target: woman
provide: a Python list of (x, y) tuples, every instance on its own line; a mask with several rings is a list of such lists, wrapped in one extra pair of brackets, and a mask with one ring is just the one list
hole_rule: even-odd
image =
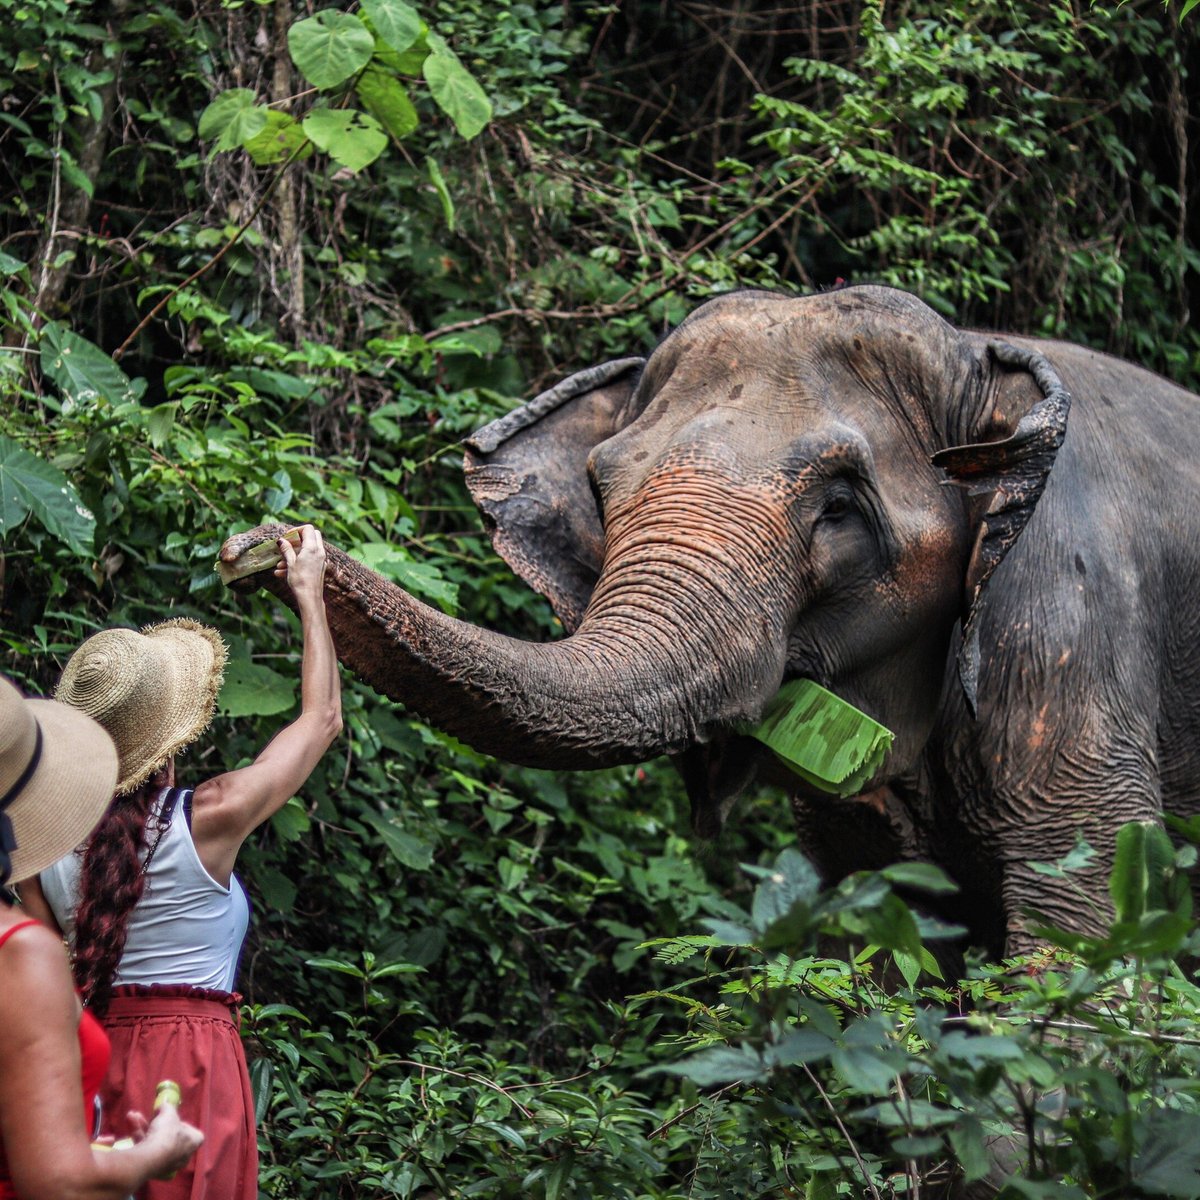
[(184, 1166), (202, 1140), (200, 1131), (182, 1122), (173, 1104), (163, 1105), (149, 1126), (139, 1113), (128, 1113), (127, 1123), (136, 1141), (129, 1149), (93, 1149), (90, 1137), (94, 1096), (108, 1063), (109, 1041), (91, 1014), (81, 1008), (60, 937), (13, 906), (6, 885), (29, 879), (80, 841), (103, 815), (117, 776), (117, 754), (110, 738), (88, 717), (52, 700), (24, 700), (10, 681), (0, 680), (0, 1200), (121, 1200), (150, 1178), (164, 1178)]
[(112, 806), (86, 848), (43, 872), (26, 904), (59, 924), (74, 948), (76, 978), (87, 1003), (104, 1021), (115, 1051), (100, 1097), (113, 1118), (106, 1131), (120, 1138), (130, 1131), (120, 1114), (148, 1101), (158, 1077), (167, 1076), (181, 1084), (181, 1114), (205, 1128), (205, 1144), (194, 1164), (169, 1183), (153, 1183), (140, 1194), (146, 1200), (257, 1200), (257, 1153), (252, 1095), (236, 1021), (238, 998), (232, 991), (250, 910), (233, 870), (242, 841), (296, 794), (341, 729), (340, 684), (322, 596), (326, 555), (320, 533), (305, 525), (298, 550), (281, 538), (282, 560), (277, 569), (293, 591), (302, 626), (301, 716), (278, 733), (249, 766), (207, 779), (190, 792), (174, 788), (174, 756), (204, 732), (211, 720), (227, 652), (215, 631), (184, 618), (150, 626), (139, 633), (125, 628), (102, 631), (85, 641), (67, 663), (56, 697), (90, 714), (110, 733), (119, 753), (120, 771)]

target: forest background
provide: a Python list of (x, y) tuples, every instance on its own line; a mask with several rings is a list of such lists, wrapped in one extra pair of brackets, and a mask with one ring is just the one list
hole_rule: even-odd
[[(267, 520), (314, 521), (331, 540), (443, 610), (525, 638), (556, 637), (555, 617), (494, 555), (462, 485), (460, 437), (576, 368), (647, 349), (699, 300), (739, 285), (814, 291), (847, 279), (908, 287), (956, 323), (1069, 338), (1129, 357), (1193, 387), (1200, 383), (1200, 341), (1189, 319), (1199, 284), (1194, 28), (1175, 6), (1030, 0), (776, 1), (363, 0), (318, 11), (295, 0), (160, 3), (0, 0), (0, 668), (32, 691), (49, 690), (68, 652), (93, 629), (185, 614), (219, 625), (233, 651), (216, 730), (188, 767), (195, 779), (246, 760), (295, 709), (297, 622), (269, 597), (235, 597), (217, 583), (212, 560), (227, 534)], [(1036, 964), (970, 964), (964, 981), (941, 980), (923, 942), (940, 935), (891, 891), (947, 887), (934, 873), (884, 872), (822, 894), (791, 841), (783, 796), (749, 799), (714, 844), (692, 839), (679, 783), (665, 763), (574, 776), (522, 770), (478, 756), (347, 677), (345, 735), (309, 784), (247, 847), (243, 864), (255, 911), (241, 978), (268, 1197), (565, 1197), (940, 1196), (954, 1176), (982, 1177), (991, 1135), (1021, 1134), (1008, 1195), (1199, 1196), (1194, 1030), (1200, 995), (1173, 960), (1193, 935), (1180, 881), (1196, 856), (1139, 834), (1113, 881), (1118, 922), (1106, 940), (1068, 938)], [(821, 957), (827, 934), (851, 946), (848, 958)], [(1051, 871), (1067, 886), (1088, 850)]]

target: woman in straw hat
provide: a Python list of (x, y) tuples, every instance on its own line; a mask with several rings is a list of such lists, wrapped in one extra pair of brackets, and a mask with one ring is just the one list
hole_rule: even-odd
[(76, 977), (89, 1006), (105, 1021), (115, 1052), (100, 1096), (111, 1118), (105, 1132), (125, 1135), (124, 1110), (137, 1105), (164, 1075), (181, 1084), (183, 1115), (205, 1128), (205, 1144), (194, 1163), (169, 1183), (150, 1184), (139, 1200), (257, 1200), (257, 1155), (252, 1094), (236, 1021), (235, 976), (248, 920), (248, 900), (233, 871), (242, 841), (298, 791), (341, 729), (340, 682), (322, 596), (326, 554), (319, 531), (305, 525), (298, 551), (282, 539), (278, 575), (287, 579), (296, 601), (303, 633), (300, 716), (277, 734), (250, 765), (203, 781), (193, 792), (174, 788), (174, 756), (208, 728), (227, 656), (217, 632), (188, 619), (167, 621), (141, 630), (111, 629), (91, 636), (69, 659), (55, 697), (92, 715), (113, 737), (121, 765), (112, 805), (86, 848), (44, 871), (28, 899), (30, 908), (56, 920), (73, 945)]
[(182, 1122), (174, 1105), (163, 1104), (149, 1125), (140, 1114), (128, 1114), (135, 1143), (122, 1150), (94, 1150), (89, 1135), (94, 1097), (109, 1060), (109, 1042), (101, 1026), (80, 1004), (59, 936), (14, 908), (6, 885), (28, 879), (81, 841), (106, 811), (117, 775), (117, 753), (110, 738), (94, 721), (69, 707), (49, 700), (25, 700), (9, 681), (0, 676), (0, 1092), (0, 1200), (59, 1200), (86, 1195), (101, 1200), (119, 1200), (151, 1178), (162, 1178), (184, 1166), (202, 1140), (200, 1131)]

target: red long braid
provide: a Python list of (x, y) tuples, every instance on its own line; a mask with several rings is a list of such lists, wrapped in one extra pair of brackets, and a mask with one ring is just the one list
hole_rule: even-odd
[(107, 1011), (112, 996), (113, 982), (124, 949), (131, 915), (146, 886), (141, 858), (148, 849), (147, 827), (153, 803), (170, 778), (165, 767), (132, 792), (115, 798), (93, 835), (84, 854), (79, 887), (80, 900), (75, 914), (74, 967), (75, 981), (86, 1002), (99, 1017)]

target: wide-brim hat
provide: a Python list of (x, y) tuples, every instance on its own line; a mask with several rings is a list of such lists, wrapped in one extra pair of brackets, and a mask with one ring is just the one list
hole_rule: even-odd
[(26, 699), (9, 680), (0, 676), (0, 874), (3, 874), (5, 836), (11, 833), (8, 883), (30, 878), (75, 849), (97, 825), (112, 799), (118, 773), (118, 753), (112, 740), (100, 725), (79, 711), (50, 699)]
[(106, 629), (88, 638), (69, 658), (54, 697), (88, 714), (107, 730), (117, 747), (120, 765), (116, 790), (120, 795), (134, 790), (206, 730), (212, 719), (227, 657), (226, 647), (216, 630), (184, 617), (144, 627), (141, 631), (123, 628)]

